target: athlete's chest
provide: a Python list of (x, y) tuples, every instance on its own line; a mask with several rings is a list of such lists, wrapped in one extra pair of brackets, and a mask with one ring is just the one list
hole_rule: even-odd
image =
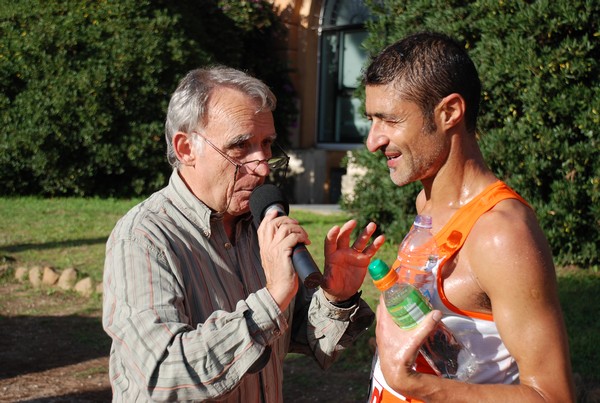
[(441, 270), (442, 284), (443, 290), (447, 300), (453, 305), (461, 310), (478, 312), (491, 314), (491, 303), (487, 295), (482, 289), (477, 278), (477, 269), (470, 260), (468, 255), (459, 251), (441, 266)]

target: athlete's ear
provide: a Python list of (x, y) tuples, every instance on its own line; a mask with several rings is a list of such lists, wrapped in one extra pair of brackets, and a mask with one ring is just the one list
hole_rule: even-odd
[(460, 95), (456, 93), (452, 93), (441, 100), (437, 107), (439, 112), (440, 122), (444, 129), (449, 129), (455, 126), (464, 120), (466, 105), (464, 98)]
[(192, 140), (188, 134), (181, 132), (177, 132), (173, 137), (173, 147), (176, 155), (180, 162), (185, 165), (194, 165), (196, 156), (194, 150), (194, 148), (192, 144)]

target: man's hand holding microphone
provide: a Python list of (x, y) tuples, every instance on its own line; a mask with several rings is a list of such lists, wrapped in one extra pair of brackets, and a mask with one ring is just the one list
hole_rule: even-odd
[(357, 224), (356, 220), (350, 220), (341, 227), (335, 226), (329, 230), (325, 240), (324, 250), (325, 256), (325, 269), (322, 275), (304, 245), (310, 245), (310, 240), (306, 232), (295, 219), (288, 216), (289, 206), (278, 188), (273, 185), (262, 185), (255, 189), (250, 199), (251, 210), (257, 225), (261, 257), (267, 282), (267, 288), (282, 311), (286, 309), (298, 290), (298, 278), (308, 288), (321, 287), (326, 298), (334, 304), (343, 303), (352, 300), (362, 285), (370, 260), (384, 243), (384, 236), (378, 236), (369, 244), (377, 226), (373, 223), (368, 224), (354, 242), (350, 245), (350, 238)]

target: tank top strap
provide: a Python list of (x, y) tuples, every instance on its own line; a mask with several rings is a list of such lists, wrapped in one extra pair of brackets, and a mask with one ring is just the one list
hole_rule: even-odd
[(481, 215), (490, 210), (498, 203), (503, 200), (510, 199), (516, 199), (529, 207), (531, 207), (525, 200), (506, 184), (500, 180), (491, 184), (467, 204), (459, 209), (439, 232), (434, 236), (439, 247), (439, 257), (445, 261), (455, 254), (463, 245), (470, 231), (475, 223)]

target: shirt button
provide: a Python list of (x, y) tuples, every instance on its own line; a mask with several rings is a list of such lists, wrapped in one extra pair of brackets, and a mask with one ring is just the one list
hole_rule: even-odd
[(273, 333), (275, 336), (279, 336), (280, 335), (280, 331), (279, 329), (275, 329), (273, 332)]
[(231, 250), (232, 245), (231, 243), (227, 242), (224, 245), (225, 249), (229, 250), (230, 248)]

